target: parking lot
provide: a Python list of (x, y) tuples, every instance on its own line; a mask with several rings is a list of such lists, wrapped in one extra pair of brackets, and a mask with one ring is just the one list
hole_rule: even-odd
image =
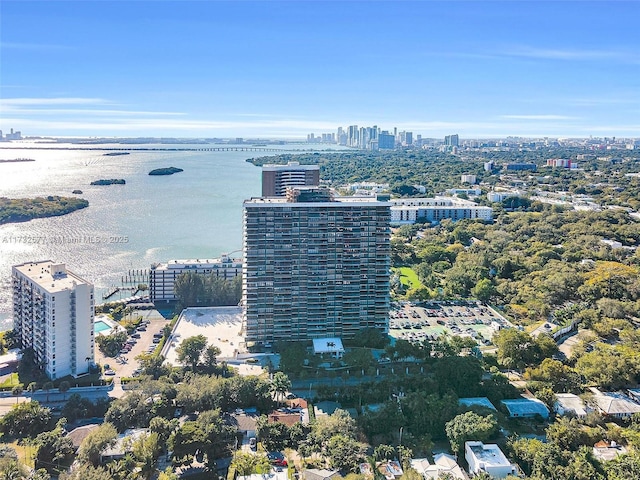
[(390, 336), (411, 341), (434, 340), (445, 332), (450, 335), (465, 336), (473, 338), (481, 346), (490, 346), (493, 333), (502, 328), (510, 328), (514, 326), (497, 312), (488, 306), (475, 301), (445, 301), (437, 302), (409, 303), (395, 304), (390, 312)]
[(95, 359), (96, 363), (103, 365), (108, 365), (110, 370), (114, 372), (113, 376), (122, 377), (130, 377), (139, 366), (135, 357), (143, 353), (147, 353), (159, 343), (154, 343), (154, 334), (157, 335), (170, 322), (154, 310), (135, 311), (133, 315), (139, 315), (143, 317), (143, 326), (141, 330), (133, 334), (136, 338), (129, 336), (128, 340), (130, 347), (127, 352), (122, 351), (120, 355), (116, 358), (106, 357), (96, 347)]

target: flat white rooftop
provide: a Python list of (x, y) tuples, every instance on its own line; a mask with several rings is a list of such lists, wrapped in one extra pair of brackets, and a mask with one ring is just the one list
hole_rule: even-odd
[(14, 266), (13, 269), (26, 277), (36, 284), (45, 291), (51, 294), (73, 289), (78, 285), (90, 285), (90, 283), (66, 269), (66, 265), (49, 260), (46, 261), (32, 262)]
[(377, 197), (371, 196), (348, 196), (344, 197), (334, 197), (333, 201), (301, 202), (289, 202), (286, 197), (254, 197), (244, 201), (244, 205), (247, 206), (269, 204), (274, 206), (308, 208), (310, 204), (315, 206), (338, 207), (364, 205), (387, 206), (391, 206), (391, 202), (378, 201)]
[(313, 340), (313, 346), (315, 354), (328, 353), (342, 353), (345, 351), (342, 342), (340, 338), (318, 338)]
[(511, 464), (499, 447), (495, 444), (484, 444), (481, 442), (466, 442), (466, 445), (477, 459), (488, 466), (509, 466)]
[(183, 310), (170, 336), (163, 349), (162, 353), (170, 364), (179, 365), (177, 358), (176, 349), (184, 339), (202, 334), (208, 339), (208, 345), (216, 345), (221, 350), (220, 359), (233, 359), (241, 349), (240, 344), (245, 341), (241, 335), (242, 321), (242, 312), (241, 307), (232, 306), (228, 307), (212, 307), (190, 308)]
[(220, 257), (222, 258), (208, 259), (195, 259), (175, 260), (171, 260), (166, 263), (161, 263), (156, 266), (155, 270), (183, 269), (184, 268), (198, 268), (217, 267), (221, 266), (228, 267), (232, 267), (235, 265), (242, 265), (243, 260), (240, 258)]

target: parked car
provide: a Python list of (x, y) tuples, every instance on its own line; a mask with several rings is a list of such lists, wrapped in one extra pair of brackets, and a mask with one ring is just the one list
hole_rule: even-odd
[(112, 376), (115, 375), (115, 371), (110, 369), (105, 371), (104, 370), (104, 375), (108, 376)]
[(134, 333), (130, 336), (135, 339), (140, 339), (141, 337), (140, 333)]
[(271, 464), (275, 466), (283, 467), (287, 466), (287, 461), (284, 456), (281, 452), (269, 452), (268, 454), (267, 452), (267, 457)]
[(249, 440), (249, 446), (251, 450), (256, 450), (257, 446), (257, 441), (256, 437), (251, 437)]

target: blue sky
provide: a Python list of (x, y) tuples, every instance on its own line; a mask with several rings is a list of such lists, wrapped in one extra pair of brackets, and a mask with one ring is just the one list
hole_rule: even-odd
[(27, 135), (75, 136), (302, 137), (309, 133), (331, 132), (351, 124), (412, 131), (430, 138), (458, 132), (464, 138), (519, 136), (581, 137), (592, 136), (640, 137), (640, 2), (474, 1), (392, 1), (262, 2), (178, 1), (1, 1), (0, 6), (0, 129), (6, 133), (11, 127)]

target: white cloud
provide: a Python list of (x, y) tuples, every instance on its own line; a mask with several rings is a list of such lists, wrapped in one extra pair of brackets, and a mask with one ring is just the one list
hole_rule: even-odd
[(636, 64), (640, 63), (640, 58), (636, 52), (627, 52), (619, 50), (597, 50), (562, 48), (542, 48), (527, 46), (514, 46), (498, 52), (500, 55), (516, 57), (555, 60), (583, 61), (602, 60), (614, 60), (619, 62)]

